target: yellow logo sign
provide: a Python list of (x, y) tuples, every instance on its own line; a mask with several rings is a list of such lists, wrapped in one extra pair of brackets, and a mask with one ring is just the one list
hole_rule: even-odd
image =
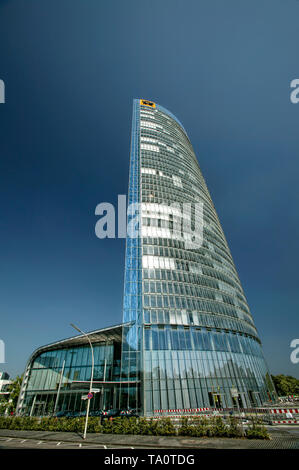
[(146, 100), (141, 99), (140, 101), (140, 105), (147, 106), (152, 107), (150, 108), (155, 108), (155, 106), (156, 106), (154, 102)]

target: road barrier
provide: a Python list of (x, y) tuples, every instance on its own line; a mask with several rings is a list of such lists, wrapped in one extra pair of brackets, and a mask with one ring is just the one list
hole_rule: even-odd
[(287, 414), (285, 413), (299, 414), (299, 409), (295, 408), (297, 409), (270, 409), (270, 413), (279, 414)]
[(299, 421), (295, 420), (281, 420), (283, 421), (277, 420), (279, 421), (275, 420), (271, 423), (274, 425), (275, 424), (299, 424)]
[(269, 408), (261, 407), (259, 408), (242, 408), (238, 410), (235, 408), (205, 408), (171, 409), (158, 409), (154, 410), (154, 418), (158, 419), (162, 417), (169, 417), (175, 420), (180, 419), (183, 417), (203, 417), (210, 418), (214, 416), (218, 416), (227, 417), (233, 414), (237, 419), (246, 421), (251, 419), (254, 417), (261, 419), (266, 424), (274, 425), (277, 424), (299, 424), (299, 408)]
[[(236, 413), (237, 409), (237, 408), (192, 408), (188, 409), (164, 409), (154, 410), (155, 415), (156, 414), (167, 414), (171, 416), (172, 416), (172, 413), (179, 414), (181, 415), (179, 416), (191, 415), (195, 415), (199, 413), (205, 412), (218, 413), (225, 413), (235, 411)], [(269, 412), (269, 408), (240, 408), (240, 413), (267, 413)]]

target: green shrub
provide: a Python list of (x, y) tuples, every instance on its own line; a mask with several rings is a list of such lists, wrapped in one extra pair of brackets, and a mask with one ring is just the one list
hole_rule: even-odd
[(191, 424), (190, 423), (190, 419), (187, 417), (183, 417), (181, 420), (180, 426), (178, 432), (179, 435), (184, 436), (192, 436), (193, 434), (193, 428)]
[(232, 416), (229, 417), (228, 433), (228, 437), (242, 437), (242, 430), (239, 423), (237, 418)]
[(204, 417), (197, 417), (193, 418), (183, 417), (181, 421), (181, 424), (178, 431), (178, 434), (182, 436), (201, 437), (207, 436), (208, 432), (208, 425), (209, 421)]
[[(100, 419), (95, 417), (91, 417), (88, 421), (88, 427), (87, 431), (90, 433), (101, 433), (102, 431), (102, 427), (100, 423)], [(85, 420), (85, 418), (75, 418), (75, 422), (74, 431), (77, 432), (84, 432)]]
[(188, 428), (188, 435), (192, 436), (193, 437), (203, 437), (207, 436), (208, 430), (208, 419), (205, 417), (196, 417), (190, 420), (189, 423)]
[(124, 424), (122, 420), (126, 418), (124, 418), (116, 417), (112, 422), (112, 430), (113, 434), (124, 434)]
[(137, 434), (141, 434), (141, 432), (138, 420), (136, 417), (124, 417), (126, 418), (121, 418), (122, 422), (123, 435), (124, 434), (132, 434), (136, 435)]
[[(100, 419), (95, 417), (89, 417), (87, 432), (91, 433), (147, 435), (164, 436), (175, 436), (177, 433), (174, 425), (169, 417), (154, 419), (139, 418), (133, 417), (116, 418), (113, 420), (104, 420), (101, 425)], [(193, 418), (183, 417), (178, 430), (179, 436), (202, 437), (242, 437), (242, 431), (236, 417), (229, 417), (228, 426), (221, 417), (216, 417), (207, 419), (206, 417), (197, 417)], [(33, 417), (15, 417), (0, 417), (0, 429), (25, 430), (48, 431), (58, 432), (59, 431), (83, 433), (85, 424), (85, 418), (63, 418), (45, 417), (41, 418)], [(266, 429), (259, 420), (253, 419), (249, 427), (246, 432), (246, 437), (250, 439), (270, 439), (269, 435)]]
[(156, 423), (154, 427), (155, 434), (153, 435), (167, 436), (171, 436), (176, 435), (176, 430), (170, 418), (165, 417), (160, 419), (156, 421)]
[(3, 429), (9, 429), (11, 422), (12, 418), (10, 418), (0, 417), (0, 428)]
[(146, 434), (149, 435), (156, 435), (156, 421), (152, 418), (150, 418), (147, 422)]
[(151, 433), (151, 421), (145, 418), (139, 418), (138, 426), (139, 428), (139, 433), (136, 434), (145, 435), (150, 435)]
[(49, 418), (48, 425), (48, 431), (54, 431), (54, 433), (57, 429), (58, 423), (58, 418)]
[(103, 421), (102, 428), (102, 432), (108, 434), (112, 434), (113, 432), (113, 421), (109, 420), (110, 419), (106, 419)]
[[(85, 418), (63, 418), (45, 417), (41, 418), (31, 417), (0, 417), (0, 429), (26, 430), (45, 431), (50, 431), (57, 432), (61, 431), (68, 432), (84, 432)], [(90, 417), (88, 423), (88, 432), (101, 432), (102, 428), (98, 418)]]
[(251, 423), (247, 430), (246, 431), (246, 437), (249, 439), (270, 439), (270, 436), (265, 426), (263, 425), (261, 420), (254, 418), (252, 418)]
[(208, 431), (208, 435), (212, 437), (228, 437), (229, 435), (229, 430), (222, 417), (219, 416), (217, 417), (210, 418), (209, 428)]

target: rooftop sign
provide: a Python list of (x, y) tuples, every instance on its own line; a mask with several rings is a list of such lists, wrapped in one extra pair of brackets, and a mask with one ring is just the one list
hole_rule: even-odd
[(140, 105), (147, 106), (152, 107), (150, 108), (155, 108), (156, 106), (154, 102), (146, 100), (141, 99), (140, 101)]

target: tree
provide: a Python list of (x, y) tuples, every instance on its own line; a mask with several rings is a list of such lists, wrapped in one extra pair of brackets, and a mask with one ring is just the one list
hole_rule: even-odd
[(9, 413), (7, 414), (15, 413), (20, 392), (22, 381), (22, 376), (17, 376), (13, 382), (12, 380), (12, 383), (8, 385), (7, 390), (9, 393), (4, 395), (0, 395), (0, 414)]
[(294, 377), (281, 374), (274, 376), (272, 374), (272, 379), (274, 383), (278, 396), (280, 396), (299, 395), (299, 380)]

